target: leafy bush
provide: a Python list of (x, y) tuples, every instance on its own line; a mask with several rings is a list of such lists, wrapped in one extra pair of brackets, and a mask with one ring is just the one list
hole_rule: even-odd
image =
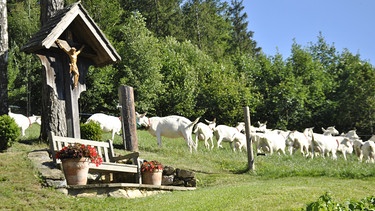
[(369, 197), (367, 197), (361, 200), (357, 201), (347, 201), (346, 203), (342, 204), (334, 202), (332, 198), (330, 193), (326, 192), (324, 195), (320, 196), (316, 202), (313, 202), (307, 205), (306, 209), (307, 211), (324, 210), (374, 210), (375, 206), (375, 196)]
[(96, 141), (100, 141), (102, 140), (102, 136), (103, 132), (99, 124), (95, 122), (91, 121), (87, 123), (83, 124), (82, 122), (80, 126), (81, 130), (81, 138), (84, 139), (92, 140)]
[(0, 116), (0, 151), (6, 150), (7, 149), (13, 145), (13, 144), (21, 134), (21, 133), (20, 129), (16, 123), (13, 118), (12, 118), (7, 115), (4, 115)]

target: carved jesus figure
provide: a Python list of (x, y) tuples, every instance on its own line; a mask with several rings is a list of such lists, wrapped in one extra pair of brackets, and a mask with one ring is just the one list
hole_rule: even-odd
[(70, 59), (70, 74), (71, 72), (74, 76), (74, 87), (77, 87), (78, 83), (79, 76), (79, 72), (77, 64), (78, 55), (79, 55), (85, 46), (86, 45), (82, 45), (82, 47), (77, 51), (75, 47), (70, 48), (70, 50), (68, 50), (62, 45), (61, 44), (59, 40), (57, 40), (55, 41), (58, 46), (67, 53)]

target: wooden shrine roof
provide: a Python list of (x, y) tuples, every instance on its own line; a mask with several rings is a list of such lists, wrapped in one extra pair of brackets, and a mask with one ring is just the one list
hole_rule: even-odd
[(74, 42), (86, 45), (85, 49), (81, 56), (89, 58), (93, 62), (95, 66), (104, 66), (121, 60), (121, 58), (102, 32), (80, 3), (78, 2), (66, 7), (63, 9), (58, 11), (21, 49), (23, 51), (27, 53), (35, 53), (46, 54), (46, 49), (57, 48), (55, 41), (69, 28), (75, 38)]

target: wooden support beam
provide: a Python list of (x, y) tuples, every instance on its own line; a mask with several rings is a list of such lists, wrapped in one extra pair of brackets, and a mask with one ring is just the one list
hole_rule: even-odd
[(251, 170), (251, 171), (255, 170), (254, 157), (252, 144), (250, 130), (250, 125), (251, 125), (249, 107), (247, 106), (245, 107), (244, 107), (245, 125), (246, 137), (247, 145), (248, 161), (248, 165), (247, 170)]
[(118, 90), (119, 94), (120, 107), (121, 113), (121, 117), (123, 136), (123, 141), (125, 150), (132, 151), (138, 151), (138, 142), (136, 130), (136, 115), (134, 103), (134, 99), (133, 88), (129, 86), (121, 85)]

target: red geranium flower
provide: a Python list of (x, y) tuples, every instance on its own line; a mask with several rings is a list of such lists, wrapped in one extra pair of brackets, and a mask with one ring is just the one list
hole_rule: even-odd
[(78, 143), (73, 143), (75, 144), (69, 144), (68, 146), (64, 146), (60, 151), (56, 153), (56, 159), (60, 159), (60, 160), (72, 158), (78, 158), (87, 157), (91, 162), (96, 164), (96, 166), (99, 166), (103, 162), (102, 158), (97, 152), (96, 148), (89, 145), (86, 145)]
[(147, 172), (145, 171), (152, 172), (158, 170), (163, 170), (163, 165), (159, 162), (154, 160), (152, 161), (145, 161), (142, 163), (141, 170), (143, 172)]

